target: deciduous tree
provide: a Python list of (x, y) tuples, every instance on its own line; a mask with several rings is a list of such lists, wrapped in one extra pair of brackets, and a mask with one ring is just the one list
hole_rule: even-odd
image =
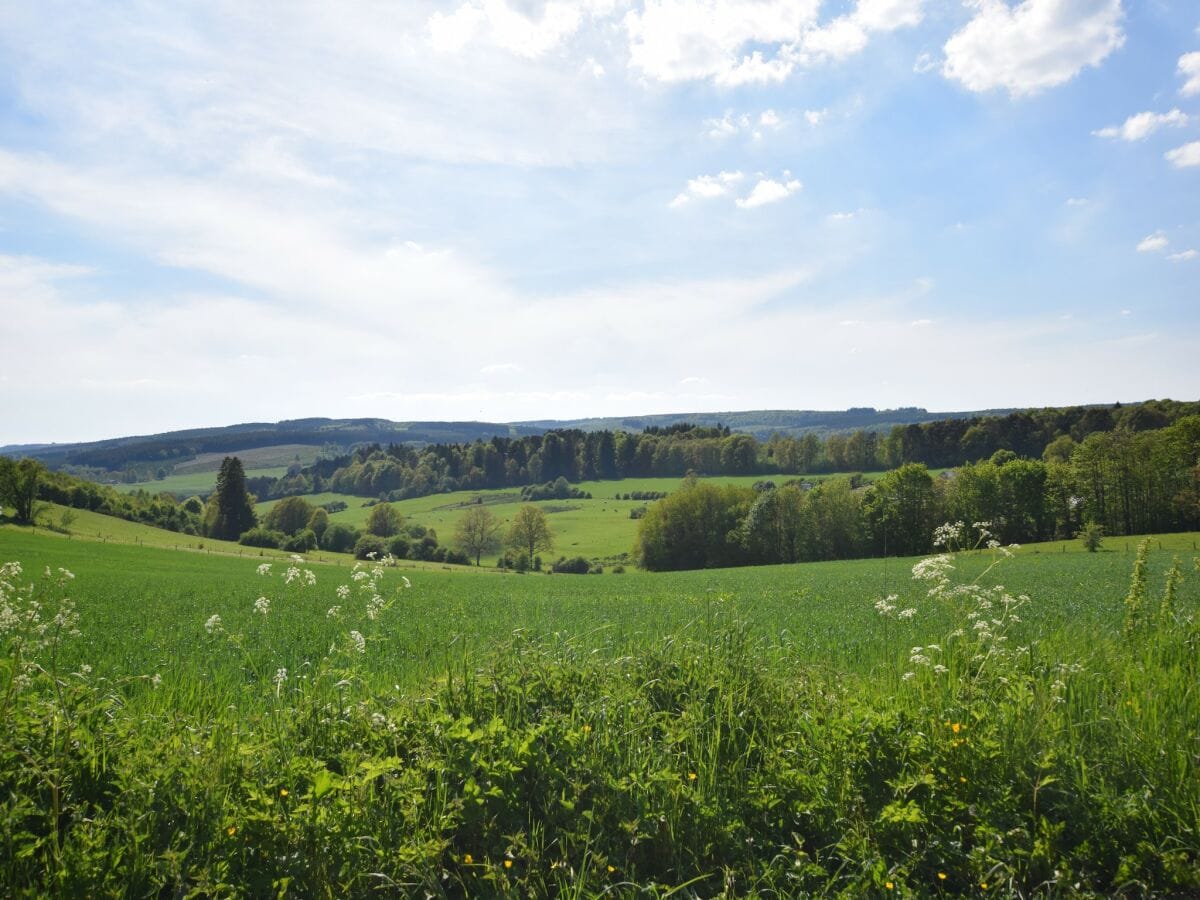
[(547, 552), (553, 548), (553, 537), (549, 528), (545, 513), (540, 509), (530, 504), (523, 504), (519, 509), (511, 524), (508, 534), (508, 546), (526, 552), (531, 561), (538, 551)]
[(455, 534), (455, 542), (465, 552), (474, 558), (477, 566), (483, 553), (492, 553), (500, 548), (500, 523), (485, 505), (477, 505), (470, 508), (458, 523)]

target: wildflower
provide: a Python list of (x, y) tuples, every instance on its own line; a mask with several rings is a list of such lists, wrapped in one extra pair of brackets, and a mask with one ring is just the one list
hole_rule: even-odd
[(894, 884), (892, 881), (888, 881), (886, 882), (885, 883), (885, 888), (890, 891), (894, 889)]
[(350, 598), (351, 589), (349, 585), (341, 585), (337, 588), (336, 592), (338, 599), (344, 601)]
[(592, 727), (588, 724), (581, 725), (581, 732), (584, 734), (588, 734), (592, 731)]
[(942, 881), (946, 880), (947, 877), (946, 873), (942, 872), (938, 872), (937, 875), (938, 879)]
[(266, 576), (271, 574), (272, 563), (262, 563), (257, 568), (257, 574), (261, 576)]
[(933, 667), (935, 674), (945, 674), (948, 672), (948, 668), (941, 664), (937, 664)]
[(694, 782), (698, 777), (695, 772), (689, 772), (687, 777), (689, 781)]
[(355, 646), (356, 651), (361, 654), (365, 654), (366, 642), (364, 637), (358, 630), (352, 630), (349, 635)]
[(219, 634), (223, 630), (221, 618), (218, 614), (213, 614), (206, 622), (204, 626), (207, 633), (212, 634)]
[(986, 882), (981, 882), (980, 884), (980, 888), (984, 890), (988, 890), (988, 883)]
[(968, 779), (964, 776), (960, 776), (959, 779), (960, 783), (966, 783)]
[(237, 832), (237, 827), (232, 825), (227, 828), (226, 832), (229, 837), (235, 836)]
[(327, 618), (334, 619), (340, 617), (341, 607), (335, 605), (327, 610)]
[(505, 869), (511, 869), (513, 864), (512, 859), (504, 859), (503, 865)]
[(264, 616), (268, 615), (270, 611), (270, 600), (264, 596), (260, 596), (254, 603), (254, 611), (263, 615)]
[(472, 865), (474, 861), (472, 854), (468, 853), (463, 855), (463, 863), (467, 865)]
[(151, 680), (152, 686), (155, 689), (160, 688), (162, 681), (162, 677), (160, 673), (155, 673)]
[(959, 734), (962, 727), (960, 723), (955, 722), (950, 725), (951, 730), (955, 734)]
[(276, 685), (277, 691), (286, 681), (288, 677), (288, 672), (286, 667), (279, 667), (273, 679), (274, 684)]
[(907, 620), (912, 618), (916, 615), (917, 611), (915, 608), (906, 608), (898, 613), (898, 618)]
[(405, 576), (401, 576), (401, 579), (406, 589), (411, 588), (411, 583), (409, 579)]
[(902, 674), (902, 680), (907, 681), (911, 680), (915, 675), (915, 673), (911, 671)]
[(285, 788), (281, 788), (278, 795), (282, 798), (285, 798), (289, 796), (289, 791)]
[(899, 598), (893, 594), (884, 599), (879, 600), (873, 605), (880, 615), (887, 616), (896, 608), (893, 602)]

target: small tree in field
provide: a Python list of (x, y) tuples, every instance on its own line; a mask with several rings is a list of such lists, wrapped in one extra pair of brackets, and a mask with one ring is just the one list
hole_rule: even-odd
[(1102, 547), (1102, 539), (1104, 535), (1104, 529), (1102, 525), (1094, 522), (1089, 522), (1077, 534), (1083, 543), (1088, 552), (1096, 552)]
[(514, 518), (508, 533), (508, 545), (514, 549), (524, 552), (531, 561), (538, 551), (548, 552), (553, 549), (553, 540), (544, 511), (534, 506), (523, 503)]
[(373, 535), (381, 537), (390, 537), (399, 533), (404, 523), (403, 515), (388, 503), (380, 503), (372, 508), (367, 521), (366, 528), (367, 533)]
[(0, 508), (6, 505), (15, 508), (15, 521), (25, 524), (32, 524), (36, 516), (38, 506), (37, 502), (38, 482), (43, 470), (41, 464), (32, 459), (13, 460), (0, 456)]
[(483, 552), (492, 553), (500, 548), (500, 521), (484, 506), (472, 506), (459, 522), (455, 534), (455, 542), (465, 552), (474, 558), (478, 567)]

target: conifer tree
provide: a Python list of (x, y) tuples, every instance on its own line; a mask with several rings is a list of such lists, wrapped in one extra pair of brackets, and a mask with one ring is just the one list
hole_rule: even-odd
[(237, 540), (240, 535), (256, 525), (257, 521), (252, 498), (246, 488), (244, 469), (238, 457), (225, 457), (218, 474), (216, 489), (209, 502), (207, 521), (207, 532), (210, 537), (227, 540)]

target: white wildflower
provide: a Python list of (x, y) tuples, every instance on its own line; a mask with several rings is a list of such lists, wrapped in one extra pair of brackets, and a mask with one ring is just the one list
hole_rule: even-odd
[(340, 617), (341, 610), (341, 606), (335, 605), (327, 610), (327, 618), (336, 619)]
[(411, 588), (411, 582), (407, 577), (402, 575), (401, 579), (406, 589)]
[(336, 592), (338, 599), (344, 601), (350, 598), (351, 590), (349, 585), (341, 585), (337, 588)]
[(157, 690), (161, 685), (162, 681), (162, 677), (160, 673), (155, 673), (151, 680), (152, 687)]
[(915, 608), (907, 608), (898, 612), (898, 618), (907, 620), (912, 618), (916, 615), (917, 611)]
[(941, 664), (937, 664), (933, 666), (933, 671), (938, 674), (944, 674), (949, 671), (947, 667)]
[(265, 616), (270, 613), (270, 601), (266, 596), (261, 596), (254, 602), (254, 611)]
[(261, 563), (256, 570), (258, 575), (263, 576), (270, 575), (272, 566), (272, 563)]
[(277, 688), (281, 687), (288, 680), (288, 670), (284, 667), (279, 667), (276, 672), (273, 681)]
[(204, 626), (206, 631), (210, 634), (219, 634), (223, 629), (221, 617), (217, 614), (213, 614), (206, 622)]
[(911, 680), (915, 675), (915, 673), (911, 671), (902, 674), (902, 680), (907, 681)]
[(366, 641), (363, 635), (355, 629), (350, 632), (350, 637), (354, 644), (357, 652), (364, 655), (366, 648)]

